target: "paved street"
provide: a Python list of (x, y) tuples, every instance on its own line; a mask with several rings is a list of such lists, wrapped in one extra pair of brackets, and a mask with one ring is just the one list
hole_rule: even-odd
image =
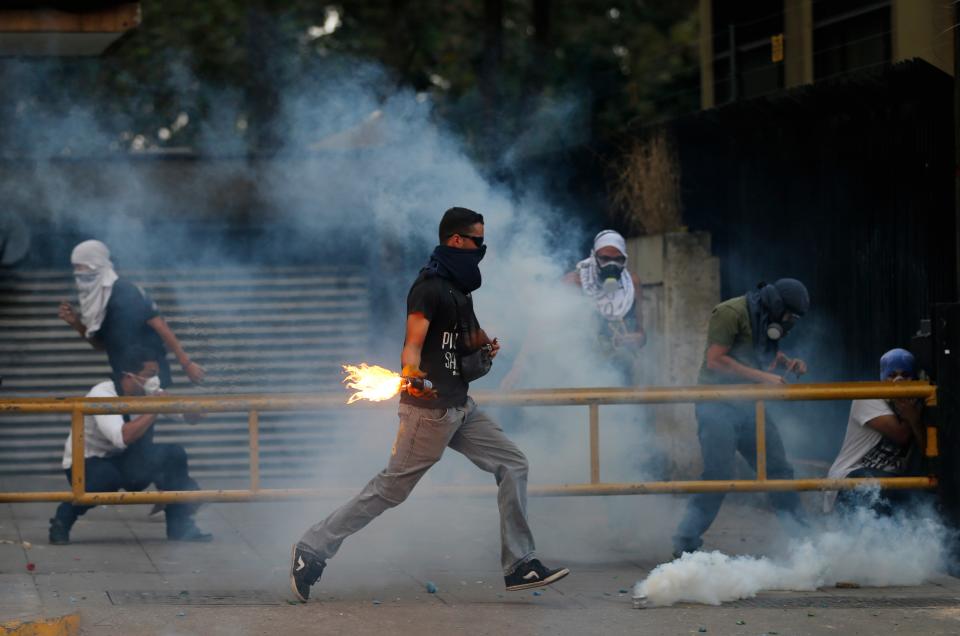
[[(148, 505), (92, 509), (75, 527), (69, 547), (46, 544), (47, 521), (55, 504), (0, 505), (0, 538), (13, 542), (0, 544), (0, 619), (27, 618), (79, 611), (84, 634), (422, 634), (427, 633), (510, 634), (949, 634), (960, 633), (960, 580), (943, 575), (925, 585), (909, 588), (824, 589), (813, 592), (780, 592), (718, 607), (690, 605), (635, 611), (628, 590), (656, 564), (669, 557), (669, 533), (679, 513), (679, 498), (531, 499), (531, 517), (544, 561), (569, 565), (574, 574), (543, 593), (505, 593), (498, 567), (497, 515), (494, 500), (435, 498), (418, 494), (345, 543), (306, 606), (291, 604), (286, 577), (290, 544), (310, 521), (330, 511), (338, 501), (206, 505), (199, 514), (199, 525), (217, 535), (212, 544), (173, 544), (165, 541), (163, 519), (148, 517)], [(731, 552), (775, 552), (783, 545), (775, 519), (742, 497), (727, 506), (708, 538), (708, 546)], [(435, 595), (425, 591), (428, 580), (439, 588)], [(30, 541), (29, 550), (15, 542)]]

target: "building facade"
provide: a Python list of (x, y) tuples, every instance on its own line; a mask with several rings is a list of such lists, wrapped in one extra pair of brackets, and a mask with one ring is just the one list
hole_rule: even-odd
[(706, 108), (746, 98), (769, 94), (782, 89), (811, 83), (863, 69), (899, 61), (920, 58), (951, 75), (955, 73), (955, 26), (958, 22), (958, 4), (939, 0), (700, 0), (701, 107)]

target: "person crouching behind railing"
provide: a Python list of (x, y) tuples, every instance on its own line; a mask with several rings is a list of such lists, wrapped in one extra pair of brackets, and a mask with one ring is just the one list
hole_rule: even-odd
[[(907, 476), (911, 471), (911, 459), (919, 459), (924, 437), (921, 421), (923, 402), (915, 397), (894, 400), (874, 399), (854, 400), (851, 406), (845, 437), (838, 455), (828, 473), (828, 478), (878, 478)], [(824, 493), (824, 512), (830, 513), (835, 506), (840, 512), (849, 512), (860, 506), (869, 506), (879, 514), (889, 515), (897, 508), (902, 507), (916, 498), (916, 494), (904, 490), (864, 491), (859, 490), (829, 491)], [(914, 355), (903, 349), (891, 349), (880, 358), (880, 381), (891, 382), (916, 379)]]
[[(153, 443), (152, 429), (158, 416), (154, 414), (127, 416), (116, 414), (101, 414), (84, 416), (85, 445), (84, 450), (86, 492), (116, 492), (122, 489), (130, 492), (145, 490), (152, 482), (159, 490), (199, 490), (199, 485), (189, 476), (186, 450), (178, 444)], [(159, 366), (155, 355), (144, 348), (130, 347), (118, 359), (119, 372), (112, 379), (96, 384), (86, 396), (92, 398), (155, 395), (162, 394), (158, 376)], [(193, 519), (197, 505), (177, 503), (165, 506), (167, 539), (179, 541), (210, 541), (213, 535), (200, 531)], [(78, 506), (64, 501), (50, 520), (49, 542), (56, 545), (69, 543), (69, 533), (76, 520), (94, 506)], [(72, 482), (72, 431), (65, 443), (63, 466), (68, 482)]]

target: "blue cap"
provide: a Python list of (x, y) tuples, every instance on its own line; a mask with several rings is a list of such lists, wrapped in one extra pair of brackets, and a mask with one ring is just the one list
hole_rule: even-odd
[(897, 371), (905, 372), (911, 378), (915, 378), (915, 359), (912, 353), (902, 348), (895, 348), (885, 353), (880, 360), (880, 376), (881, 380), (885, 380), (892, 374)]

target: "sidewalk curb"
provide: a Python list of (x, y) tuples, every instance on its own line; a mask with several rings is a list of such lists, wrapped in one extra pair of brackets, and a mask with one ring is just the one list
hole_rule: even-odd
[(77, 636), (80, 632), (80, 616), (76, 613), (50, 619), (44, 618), (38, 619), (10, 621), (0, 624), (0, 636)]

